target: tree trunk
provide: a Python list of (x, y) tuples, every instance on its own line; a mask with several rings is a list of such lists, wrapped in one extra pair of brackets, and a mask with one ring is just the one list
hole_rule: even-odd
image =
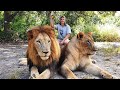
[(9, 21), (10, 11), (4, 11), (4, 30), (5, 32), (9, 32), (10, 30), (10, 22)]
[(5, 32), (9, 32), (10, 30), (10, 23), (19, 12), (20, 11), (15, 11), (12, 15), (11, 11), (4, 11), (4, 30)]

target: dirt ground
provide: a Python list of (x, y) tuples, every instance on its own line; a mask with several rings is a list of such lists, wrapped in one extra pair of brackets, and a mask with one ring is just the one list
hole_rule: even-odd
[[(29, 75), (28, 66), (24, 65), (20, 65), (19, 63), (19, 59), (25, 57), (26, 50), (27, 48), (27, 44), (21, 43), (23, 44), (14, 45), (16, 44), (0, 44), (0, 79), (28, 79), (29, 77)], [(96, 42), (95, 44), (98, 48), (99, 50), (95, 53), (97, 54), (93, 55), (92, 59), (96, 61), (96, 63), (94, 64), (96, 64), (102, 68), (108, 71), (112, 74), (118, 77), (119, 79), (120, 77), (120, 43), (116, 42), (111, 42), (113, 43), (107, 42)], [(98, 77), (81, 71), (77, 71), (75, 72), (74, 72), (78, 77), (80, 79), (102, 79)], [(65, 78), (60, 75), (56, 73), (53, 78), (54, 79), (63, 79)]]

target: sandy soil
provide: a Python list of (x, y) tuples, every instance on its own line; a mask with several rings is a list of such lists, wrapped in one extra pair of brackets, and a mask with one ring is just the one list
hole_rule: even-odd
[[(29, 78), (29, 74), (28, 67), (25, 65), (19, 65), (19, 60), (20, 58), (24, 58), (25, 56), (26, 51), (27, 47), (27, 44), (23, 44), (23, 43), (18, 45), (12, 44), (0, 44), (0, 79), (27, 79)], [(115, 43), (101, 42), (97, 42), (95, 43), (99, 50), (97, 51), (95, 55), (93, 55), (92, 59), (95, 60), (97, 65), (104, 69), (108, 71), (112, 74), (118, 77), (119, 79), (120, 77), (120, 50), (117, 49), (120, 48), (120, 43), (114, 42)], [(77, 72), (79, 71), (75, 72), (74, 73), (81, 79), (101, 79), (98, 77), (81, 71)], [(63, 79), (65, 78), (56, 73), (53, 78), (56, 79)]]

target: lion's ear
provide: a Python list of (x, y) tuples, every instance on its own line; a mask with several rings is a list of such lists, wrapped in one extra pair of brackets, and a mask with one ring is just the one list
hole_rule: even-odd
[(93, 32), (89, 32), (87, 35), (91, 37), (93, 37)]
[(27, 34), (28, 40), (31, 40), (33, 37), (32, 30), (27, 30)]
[(77, 35), (77, 39), (79, 39), (79, 40), (83, 38), (84, 34), (83, 32), (79, 32)]
[(88, 35), (92, 35), (94, 33), (92, 32), (88, 32)]
[(39, 29), (34, 29), (30, 30), (27, 30), (27, 34), (28, 40), (30, 40), (34, 37), (37, 37), (40, 32), (39, 33)]
[(37, 37), (40, 32), (40, 30), (38, 29), (33, 29), (32, 31), (33, 37)]

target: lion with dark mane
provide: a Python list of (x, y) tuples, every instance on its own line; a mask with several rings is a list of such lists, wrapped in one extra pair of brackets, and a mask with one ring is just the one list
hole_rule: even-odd
[(47, 79), (51, 78), (51, 75), (52, 77), (54, 71), (56, 68), (58, 61), (59, 63), (60, 51), (60, 47), (58, 42), (55, 36), (55, 33), (53, 29), (49, 26), (45, 25), (46, 26), (38, 26), (34, 27), (27, 31), (28, 41), (28, 47), (26, 55), (27, 57), (27, 63), (29, 66), (30, 74), (30, 78), (35, 79)]
[(92, 37), (92, 33), (84, 34), (86, 33), (80, 32), (75, 36), (74, 36), (68, 44), (62, 51), (62, 55), (61, 53), (62, 56), (60, 60), (60, 61), (62, 60), (64, 61), (60, 64), (62, 64), (60, 68), (60, 71), (62, 75), (69, 79), (75, 79), (79, 78), (73, 73), (73, 71), (78, 70), (82, 70), (86, 72), (94, 75), (101, 76), (103, 78), (109, 79), (116, 78), (116, 77), (111, 74), (107, 71), (102, 69), (96, 65), (97, 64), (92, 63), (91, 56), (92, 55), (96, 52), (97, 49), (96, 49), (93, 38)]

